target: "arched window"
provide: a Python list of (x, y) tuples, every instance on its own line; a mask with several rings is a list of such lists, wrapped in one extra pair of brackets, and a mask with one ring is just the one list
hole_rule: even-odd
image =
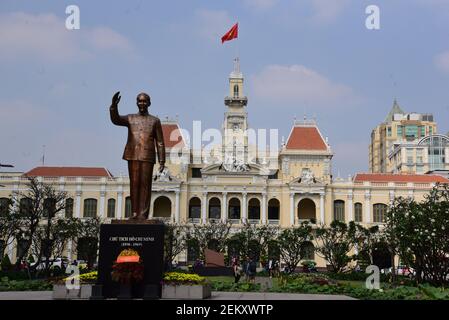
[(363, 217), (362, 204), (360, 203), (355, 203), (354, 206), (354, 214), (355, 222), (361, 222), (363, 221)]
[(308, 241), (302, 243), (301, 248), (302, 256), (303, 260), (314, 260), (315, 258), (315, 248), (312, 242)]
[(280, 205), (279, 200), (278, 200), (274, 198), (272, 199), (270, 199), (268, 203), (268, 220), (279, 220), (280, 210)]
[(209, 218), (212, 219), (220, 219), (221, 217), (221, 203), (219, 198), (214, 197), (209, 200)]
[(445, 153), (446, 148), (449, 146), (449, 139), (447, 136), (435, 134), (433, 136), (431, 132), (429, 136), (423, 138), (417, 145), (427, 146), (428, 148), (427, 152), (428, 154), (429, 170), (444, 170), (447, 156)]
[(234, 96), (235, 97), (239, 97), (239, 87), (236, 83), (233, 88)]
[(22, 198), (21, 200), (20, 198), (19, 208), (20, 214), (23, 215), (28, 215), (32, 209), (32, 200), (29, 198)]
[(251, 198), (248, 204), (248, 219), (251, 220), (260, 220), (260, 201), (256, 198)]
[(170, 218), (171, 216), (171, 205), (172, 207), (171, 201), (168, 197), (164, 196), (157, 197), (154, 203), (153, 213), (153, 217)]
[(56, 200), (51, 198), (46, 198), (48, 199), (44, 199), (43, 206), (44, 211), (43, 212), (43, 217), (48, 217), (52, 218), (55, 216), (56, 204)]
[(387, 206), (388, 205), (379, 203), (373, 205), (373, 220), (374, 222), (383, 223), (385, 218), (385, 215), (387, 211)]
[(192, 219), (200, 219), (201, 215), (201, 201), (198, 197), (194, 197), (190, 199), (189, 204), (189, 218)]
[(344, 222), (345, 220), (345, 202), (342, 200), (335, 200), (334, 203), (334, 220), (336, 220)]
[(130, 196), (129, 196), (125, 198), (125, 217), (132, 217), (132, 211), (131, 200)]
[(231, 219), (240, 219), (241, 215), (240, 214), (240, 200), (237, 198), (231, 198), (229, 202), (228, 213), (228, 218)]
[(73, 206), (74, 202), (73, 198), (67, 198), (65, 204), (65, 216), (66, 218), (70, 218), (73, 217)]
[(116, 217), (115, 216), (115, 208), (116, 200), (111, 198), (112, 199), (108, 199), (107, 213), (107, 217), (110, 218)]
[(302, 199), (298, 204), (298, 219), (301, 220), (315, 220), (316, 218), (316, 207), (314, 201), (310, 199), (306, 198), (307, 199)]
[(97, 216), (97, 200), (95, 199), (89, 198), (91, 199), (85, 199), (84, 202), (84, 214), (83, 216), (87, 218), (93, 218)]
[[(9, 198), (0, 198), (0, 215), (4, 215), (8, 214), (9, 210), (10, 200)], [(1, 257), (3, 257), (2, 255)]]

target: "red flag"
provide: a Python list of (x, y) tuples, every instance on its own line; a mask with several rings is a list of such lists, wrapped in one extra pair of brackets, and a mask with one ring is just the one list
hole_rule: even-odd
[(238, 37), (238, 23), (237, 23), (221, 38), (222, 44), (226, 41), (228, 41)]

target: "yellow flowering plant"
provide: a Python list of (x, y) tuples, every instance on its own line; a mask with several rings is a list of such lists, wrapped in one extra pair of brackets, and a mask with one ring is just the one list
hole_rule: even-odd
[(178, 272), (169, 272), (164, 274), (163, 280), (163, 284), (174, 285), (200, 285), (208, 283), (207, 279), (198, 275), (199, 274), (194, 274)]
[(85, 273), (80, 275), (68, 277), (64, 279), (63, 280), (63, 281), (75, 279), (79, 279), (81, 283), (91, 283), (96, 282), (96, 281), (98, 277), (98, 271), (91, 271), (93, 272)]

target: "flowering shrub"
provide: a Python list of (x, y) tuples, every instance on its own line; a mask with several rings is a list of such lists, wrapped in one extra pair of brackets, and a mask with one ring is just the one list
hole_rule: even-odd
[(75, 279), (79, 279), (82, 282), (91, 283), (96, 282), (96, 281), (98, 277), (98, 271), (91, 271), (93, 272), (86, 273), (71, 277), (68, 277), (62, 280), (65, 282), (67, 280)]
[(137, 283), (143, 280), (144, 274), (144, 267), (142, 263), (138, 262), (125, 262), (121, 263), (116, 263), (112, 266), (112, 270), (111, 275), (113, 281), (129, 285), (133, 283)]
[(164, 274), (163, 282), (164, 284), (173, 285), (193, 285), (206, 284), (207, 282), (206, 278), (200, 276), (196, 274), (192, 274), (176, 272), (169, 272)]

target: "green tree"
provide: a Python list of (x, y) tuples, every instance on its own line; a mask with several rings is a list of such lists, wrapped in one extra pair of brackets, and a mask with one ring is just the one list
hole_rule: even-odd
[(317, 254), (326, 260), (333, 270), (333, 272), (342, 272), (346, 270), (348, 264), (352, 261), (352, 257), (349, 255), (354, 246), (354, 239), (357, 231), (356, 224), (352, 221), (347, 224), (338, 220), (334, 220), (329, 227), (325, 226), (320, 226), (316, 231), (317, 246), (316, 250)]
[(229, 222), (223, 223), (225, 222), (217, 221), (218, 222), (211, 221), (210, 223), (202, 225), (195, 224), (191, 227), (186, 230), (186, 239), (189, 240), (195, 239), (198, 243), (199, 251), (199, 258), (204, 261), (204, 255), (205, 249), (208, 249), (210, 245), (213, 241), (215, 248), (213, 248), (219, 252), (224, 252), (226, 245), (226, 240), (228, 237), (232, 224)]
[(422, 202), (418, 203), (412, 199), (396, 198), (386, 215), (386, 229), (391, 241), (390, 246), (395, 245), (400, 258), (405, 264), (413, 268), (416, 272), (415, 276), (418, 283), (426, 281), (436, 285), (448, 284), (449, 268), (449, 186), (446, 184), (438, 184), (429, 193)]
[(303, 249), (303, 244), (313, 240), (312, 228), (308, 221), (304, 221), (299, 226), (285, 229), (278, 235), (277, 241), (279, 245), (280, 254), (282, 258), (286, 264), (290, 273), (294, 272), (298, 264), (303, 258), (305, 253)]
[(165, 265), (168, 270), (170, 270), (175, 257), (185, 250), (187, 246), (187, 242), (186, 241), (187, 237), (186, 228), (185, 226), (177, 223), (169, 223), (166, 225), (164, 250), (165, 252)]
[(74, 243), (76, 246), (78, 254), (82, 256), (82, 258), (86, 260), (88, 269), (92, 269), (94, 264), (97, 259), (98, 252), (99, 242), (100, 227), (102, 222), (102, 219), (98, 217), (91, 217), (93, 218), (77, 219), (76, 218), (77, 224), (76, 226), (77, 238), (74, 239)]
[(65, 209), (65, 205), (68, 192), (62, 191), (50, 184), (44, 183), (33, 177), (29, 177), (26, 186), (26, 191), (18, 193), (11, 198), (12, 206), (10, 221), (15, 221), (10, 225), (14, 226), (13, 235), (17, 243), (24, 243), (16, 262), (16, 268), (19, 268), (20, 264), (29, 253), (33, 245), (36, 249), (34, 253), (37, 257), (36, 267), (41, 262), (45, 260), (46, 270), (50, 263), (49, 261), (52, 250), (51, 248), (56, 241), (52, 236), (53, 224), (60, 212)]

